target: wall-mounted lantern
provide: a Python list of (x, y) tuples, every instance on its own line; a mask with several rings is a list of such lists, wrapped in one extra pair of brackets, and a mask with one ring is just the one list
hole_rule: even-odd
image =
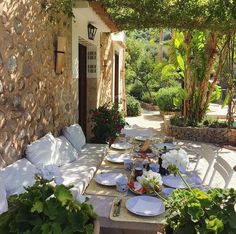
[(90, 40), (94, 40), (97, 30), (97, 28), (93, 25), (90, 23), (89, 22), (87, 27), (88, 31), (88, 37)]
[(66, 44), (66, 38), (64, 37), (57, 37), (57, 42), (56, 59), (56, 66), (55, 70), (56, 74), (62, 74), (64, 70), (65, 60)]

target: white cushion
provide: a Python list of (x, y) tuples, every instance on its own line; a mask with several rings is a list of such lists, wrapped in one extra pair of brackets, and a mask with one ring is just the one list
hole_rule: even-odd
[(34, 177), (38, 172), (37, 168), (25, 158), (23, 158), (8, 166), (2, 169), (0, 169), (0, 175), (4, 182), (6, 191), (8, 196), (15, 194), (18, 194), (26, 192), (25, 191), (24, 187), (28, 187), (33, 185), (35, 183), (35, 179)]
[(79, 151), (85, 144), (86, 143), (86, 139), (82, 129), (80, 125), (78, 124), (74, 124), (69, 127), (66, 127), (62, 130), (63, 134), (76, 150)]
[(78, 154), (76, 150), (64, 136), (59, 136), (61, 137), (56, 138), (57, 148), (57, 154), (55, 163), (57, 166), (61, 166), (66, 164), (67, 163), (71, 162), (77, 159), (78, 158)]
[(8, 205), (7, 201), (6, 194), (5, 186), (2, 179), (1, 178), (0, 176), (0, 214), (1, 214), (7, 211), (8, 209)]
[(48, 165), (55, 164), (57, 155), (56, 149), (57, 150), (56, 140), (52, 134), (50, 132), (43, 137), (35, 141), (26, 147), (26, 158), (32, 163), (37, 166)]

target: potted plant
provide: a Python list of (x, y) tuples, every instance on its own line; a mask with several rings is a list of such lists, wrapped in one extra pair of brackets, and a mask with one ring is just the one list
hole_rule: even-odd
[(94, 136), (92, 140), (93, 142), (98, 143), (104, 143), (109, 142), (109, 144), (112, 144), (115, 139), (120, 133), (122, 129), (126, 124), (123, 113), (121, 113), (116, 105), (108, 103), (105, 104), (95, 109), (90, 111), (91, 115), (92, 129)]
[(9, 197), (9, 210), (0, 216), (0, 234), (6, 234), (11, 233), (15, 234), (28, 233), (42, 234), (55, 233), (84, 233), (89, 234), (94, 232), (94, 223), (97, 217), (91, 205), (85, 203), (79, 204), (73, 197), (68, 187), (61, 185), (53, 186), (50, 181), (37, 177), (36, 183), (32, 187), (26, 188), (27, 192), (19, 195), (14, 195)]
[[(167, 209), (166, 219), (167, 227), (167, 233), (185, 234), (201, 234), (214, 233), (231, 234), (236, 233), (236, 213), (235, 209), (236, 199), (236, 190), (232, 189), (222, 189), (218, 188), (210, 189), (206, 192), (196, 188), (192, 189), (180, 172), (184, 172), (188, 164), (188, 160), (187, 155), (184, 150), (175, 151), (177, 150), (167, 153), (162, 156), (162, 166), (167, 169), (169, 172), (179, 176), (186, 185), (188, 189), (177, 189), (166, 199), (161, 197), (164, 201)], [(160, 198), (160, 194), (156, 194), (158, 195)]]

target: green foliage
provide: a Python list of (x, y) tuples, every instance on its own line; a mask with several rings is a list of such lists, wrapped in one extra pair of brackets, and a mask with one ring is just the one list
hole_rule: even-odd
[(130, 90), (129, 94), (139, 100), (143, 100), (142, 99), (144, 92), (144, 88), (142, 83), (140, 82), (136, 82), (132, 85), (130, 85)]
[(234, 0), (231, 1), (227, 0), (184, 0), (174, 1), (152, 0), (134, 0), (130, 1), (124, 0), (102, 0), (103, 3), (112, 17), (122, 29), (130, 29), (161, 28), (196, 29), (203, 30), (208, 29), (214, 31), (234, 31), (236, 26), (236, 5)]
[(107, 103), (95, 109), (90, 111), (91, 115), (92, 129), (92, 131), (94, 135), (93, 141), (97, 143), (106, 143), (109, 139), (117, 137), (126, 123), (123, 115), (124, 114), (119, 111), (117, 106), (114, 104)]
[(141, 115), (141, 106), (138, 100), (137, 100), (133, 97), (129, 95), (128, 94), (126, 98), (127, 102), (127, 116), (137, 116)]
[(183, 118), (185, 117), (179, 116), (173, 116), (170, 120), (171, 125), (182, 127), (192, 126), (193, 127), (201, 127), (218, 128), (227, 128), (227, 122), (223, 121), (223, 122), (221, 121), (209, 119), (206, 119), (199, 123), (198, 122), (194, 122), (190, 120)]
[(143, 95), (141, 100), (146, 103), (150, 103), (150, 104), (154, 102), (154, 98), (153, 98), (155, 94), (156, 93), (152, 93), (150, 97), (150, 94), (146, 92), (143, 94)]
[(155, 98), (155, 101), (159, 107), (161, 111), (177, 111), (179, 110), (182, 103), (182, 101), (184, 98), (185, 93), (184, 93), (183, 89), (177, 86), (178, 87), (163, 88), (158, 91)]
[(80, 204), (73, 198), (69, 188), (63, 185), (58, 185), (54, 187), (50, 184), (50, 182), (37, 177), (37, 181), (32, 187), (26, 188), (26, 193), (9, 197), (9, 211), (0, 215), (0, 234), (49, 234), (84, 233), (88, 234), (93, 233), (93, 222), (97, 217), (93, 210), (92, 206), (84, 203)]
[(214, 103), (221, 99), (222, 94), (222, 90), (221, 86), (217, 85), (216, 85), (211, 97), (211, 102)]
[(61, 14), (63, 14), (67, 16), (69, 18), (74, 18), (73, 9), (73, 0), (40, 0), (40, 2), (42, 10), (48, 14), (49, 20), (50, 21), (54, 23), (58, 22), (61, 18)]
[(174, 190), (166, 202), (167, 214), (167, 223), (174, 233), (179, 234), (190, 233), (194, 234), (197, 233), (201, 234), (206, 233), (231, 234), (236, 233), (236, 213), (234, 208), (236, 201), (236, 190), (232, 189), (222, 189), (216, 188), (208, 191), (209, 192), (204, 192), (197, 189), (190, 190), (178, 189)]

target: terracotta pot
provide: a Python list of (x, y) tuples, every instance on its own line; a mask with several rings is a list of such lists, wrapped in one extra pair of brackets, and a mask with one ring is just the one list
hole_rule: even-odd
[(100, 232), (100, 224), (98, 220), (94, 221), (94, 230), (93, 234), (99, 234)]

